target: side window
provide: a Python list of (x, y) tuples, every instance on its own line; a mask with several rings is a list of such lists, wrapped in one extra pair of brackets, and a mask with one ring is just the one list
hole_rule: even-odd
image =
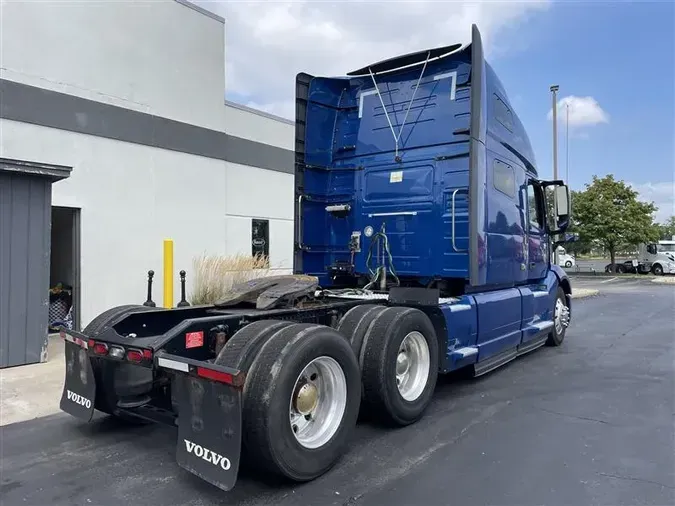
[(504, 101), (496, 95), (493, 95), (494, 101), (494, 107), (495, 117), (507, 130), (512, 131), (513, 127), (513, 118), (512, 113)]
[(530, 229), (535, 229), (538, 231), (542, 228), (542, 223), (541, 216), (539, 210), (538, 200), (536, 196), (535, 190), (533, 185), (529, 184), (527, 187), (528, 213)]
[(256, 219), (252, 219), (252, 256), (260, 258), (261, 267), (267, 267), (269, 256), (269, 220)]
[(512, 198), (514, 198), (516, 194), (515, 173), (513, 167), (505, 163), (495, 159), (493, 166), (493, 186), (499, 191)]

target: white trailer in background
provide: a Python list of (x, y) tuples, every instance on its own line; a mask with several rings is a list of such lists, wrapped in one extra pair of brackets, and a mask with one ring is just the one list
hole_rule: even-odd
[(639, 250), (639, 271), (643, 273), (651, 272), (656, 275), (669, 274), (675, 274), (675, 236), (670, 240), (661, 240), (656, 243), (641, 244)]
[[(571, 255), (567, 253), (563, 247), (559, 246), (557, 249), (557, 264), (562, 267), (569, 268), (573, 267), (576, 263), (575, 258)], [(553, 257), (552, 260), (553, 262)]]

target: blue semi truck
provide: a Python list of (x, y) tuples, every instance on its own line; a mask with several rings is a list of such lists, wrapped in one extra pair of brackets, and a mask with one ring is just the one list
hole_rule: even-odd
[(294, 275), (262, 277), (236, 287), (225, 299), (213, 305), (164, 309), (133, 305), (114, 307), (95, 318), (82, 332), (61, 329), (66, 348), (66, 376), (60, 408), (89, 422), (97, 411), (132, 422), (159, 422), (177, 426), (177, 464), (225, 491), (234, 487), (241, 459), (249, 459), (257, 468), (302, 483), (326, 473), (341, 457), (360, 413), (394, 426), (410, 425), (422, 417), (431, 400), (438, 375), (463, 368), (479, 376), (543, 345), (561, 346), (571, 317), (571, 283), (563, 270), (550, 262), (552, 248), (561, 243), (552, 238), (563, 235), (571, 214), (568, 188), (561, 182), (539, 179), (529, 139), (492, 67), (485, 62), (479, 30), (473, 25), (471, 43), (431, 49), (378, 62), (340, 77), (317, 77), (299, 73), (296, 80), (295, 229)]

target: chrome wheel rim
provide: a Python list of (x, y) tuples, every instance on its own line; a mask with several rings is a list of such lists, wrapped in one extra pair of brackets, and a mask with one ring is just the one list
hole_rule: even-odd
[(339, 428), (347, 405), (347, 384), (344, 372), (336, 360), (330, 357), (322, 356), (313, 360), (305, 367), (296, 380), (291, 396), (289, 407), (289, 418), (291, 430), (299, 444), (308, 449), (316, 449), (326, 444), (335, 434)]
[(424, 336), (419, 331), (413, 331), (406, 335), (399, 348), (396, 359), (396, 383), (400, 394), (406, 401), (410, 402), (416, 400), (423, 392), (426, 386), (430, 370), (430, 354), (428, 345)]
[(563, 302), (559, 297), (556, 301), (555, 310), (555, 315), (554, 319), (555, 323), (555, 328), (558, 335), (560, 335), (563, 331), (569, 324), (570, 317), (569, 316), (569, 309)]

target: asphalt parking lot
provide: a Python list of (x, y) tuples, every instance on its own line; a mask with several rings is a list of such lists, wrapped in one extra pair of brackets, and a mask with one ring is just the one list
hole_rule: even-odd
[(102, 417), (87, 426), (64, 414), (4, 426), (1, 433), (2, 451), (0, 496), (2, 505), (195, 505), (340, 505), (357, 506), (516, 505), (675, 505), (675, 446), (673, 430), (675, 375), (675, 286), (651, 283), (648, 279), (574, 278), (574, 287), (600, 288), (600, 295), (574, 301), (572, 323), (562, 348), (543, 348), (480, 379), (444, 378), (439, 384), (433, 405), (419, 424), (403, 429), (391, 430), (360, 423), (348, 454), (329, 474), (301, 487), (257, 480), (254, 469), (245, 470), (233, 492), (223, 493), (182, 470), (174, 462), (175, 430), (156, 426), (129, 428)]

